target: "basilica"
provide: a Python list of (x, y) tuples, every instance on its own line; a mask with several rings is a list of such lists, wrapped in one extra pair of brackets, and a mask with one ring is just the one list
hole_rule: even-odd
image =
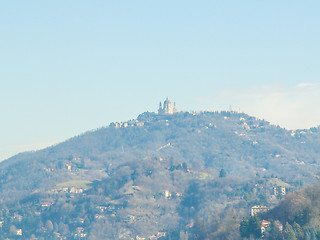
[(161, 102), (160, 101), (158, 112), (158, 114), (173, 114), (177, 112), (176, 105), (177, 104), (173, 103), (173, 107), (171, 102), (167, 97), (163, 104), (163, 107)]

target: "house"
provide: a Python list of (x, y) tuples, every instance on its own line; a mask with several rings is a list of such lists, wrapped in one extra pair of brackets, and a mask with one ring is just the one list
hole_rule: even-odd
[(65, 240), (66, 238), (66, 237), (61, 235), (61, 233), (54, 233), (54, 234), (56, 238), (57, 239), (61, 240)]
[(138, 122), (137, 121), (136, 126), (141, 127), (142, 127), (144, 126), (144, 122)]
[(22, 229), (17, 229), (17, 231), (16, 235), (18, 236), (22, 236)]
[(176, 195), (176, 197), (182, 197), (183, 196), (182, 193), (177, 192)]
[(96, 208), (100, 209), (101, 212), (104, 212), (109, 208), (104, 206), (99, 206)]
[(43, 207), (43, 208), (51, 206), (53, 203), (49, 202), (43, 202), (42, 204), (41, 202), (41, 207)]
[(277, 186), (273, 187), (273, 194), (274, 196), (278, 196), (280, 194), (283, 196), (287, 195), (286, 194), (286, 188), (282, 186), (283, 187), (275, 187)]
[(135, 216), (131, 215), (126, 216), (123, 220), (122, 218), (121, 222), (132, 223), (134, 222), (135, 218)]
[(277, 196), (278, 194), (278, 192), (277, 187), (273, 187), (273, 195)]
[(251, 216), (253, 216), (259, 213), (267, 212), (269, 210), (267, 206), (261, 205), (256, 205), (252, 207), (251, 208)]
[(263, 236), (265, 232), (270, 226), (271, 222), (270, 222), (266, 220), (262, 220), (260, 221), (261, 225), (261, 233)]
[(71, 187), (69, 190), (70, 193), (77, 193), (75, 194), (83, 193), (83, 189), (81, 188)]
[(83, 233), (84, 232), (84, 228), (82, 227), (78, 227), (77, 229), (78, 233)]
[(191, 221), (190, 223), (185, 226), (185, 228), (189, 228), (190, 229), (194, 227), (194, 221)]
[(52, 168), (45, 168), (43, 169), (47, 172), (52, 172), (56, 169)]
[(83, 238), (84, 238), (88, 235), (85, 233), (85, 231), (83, 227), (79, 227), (76, 229), (76, 233), (73, 235), (76, 237), (80, 236), (78, 237)]
[(164, 237), (166, 237), (166, 232), (158, 232), (157, 234), (157, 238)]
[(19, 214), (18, 213), (14, 213), (14, 217), (13, 218), (18, 221), (21, 222), (23, 217)]
[(81, 188), (76, 188), (76, 193), (83, 193), (83, 189)]
[(141, 237), (140, 238), (137, 234), (136, 239), (137, 240), (145, 240), (147, 238)]
[(105, 217), (104, 216), (99, 214), (95, 214), (95, 218), (97, 219), (101, 219)]
[(70, 164), (66, 164), (66, 169), (69, 171), (73, 170), (72, 169), (72, 165)]
[(165, 190), (165, 194), (164, 192), (165, 198), (170, 198), (171, 196), (171, 194), (169, 190)]

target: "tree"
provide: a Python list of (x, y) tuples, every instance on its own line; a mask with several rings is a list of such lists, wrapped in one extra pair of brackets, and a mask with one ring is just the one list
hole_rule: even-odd
[(307, 228), (305, 231), (305, 239), (308, 240), (317, 240), (317, 238), (314, 228)]
[(219, 178), (223, 178), (227, 176), (226, 172), (222, 167), (221, 171), (220, 169)]
[(58, 226), (59, 230), (60, 233), (64, 235), (68, 234), (69, 230), (69, 229), (68, 225), (63, 223), (64, 222), (60, 222)]
[(88, 228), (90, 226), (91, 222), (89, 218), (87, 218), (89, 217), (85, 218), (84, 222), (84, 226)]
[(261, 226), (259, 218), (256, 216), (254, 216), (249, 219), (243, 219), (240, 224), (240, 229), (239, 227), (241, 237), (248, 238), (251, 236), (255, 238), (260, 238), (261, 236)]
[(35, 235), (33, 233), (30, 237), (30, 240), (36, 240), (37, 239)]
[(306, 240), (311, 240), (311, 237), (310, 232), (307, 228), (304, 233), (305, 238), (303, 239)]
[(183, 162), (182, 167), (185, 172), (187, 172), (188, 168), (187, 167), (187, 163)]
[(13, 235), (17, 235), (17, 227), (15, 225), (11, 225), (10, 228), (10, 234)]
[(248, 219), (244, 218), (240, 223), (240, 233), (241, 237), (249, 237), (250, 235), (249, 230), (248, 232), (249, 228), (249, 223)]
[(282, 232), (281, 232), (279, 227), (283, 225), (277, 220), (273, 222), (272, 222), (270, 227), (270, 231), (265, 234), (268, 236), (267, 239), (274, 240), (281, 240), (283, 239)]
[(287, 222), (285, 225), (284, 232), (283, 230), (284, 238), (287, 240), (297, 240), (295, 233), (291, 225)]
[(261, 236), (261, 224), (259, 218), (255, 215), (256, 216), (252, 216), (249, 220), (249, 226), (248, 226), (250, 234), (251, 235), (255, 238), (260, 238)]
[(315, 232), (313, 228), (310, 230), (310, 232), (311, 240), (317, 240), (317, 237)]
[(53, 230), (53, 223), (49, 220), (47, 220), (46, 223), (46, 228), (48, 232), (52, 232)]
[(295, 233), (297, 239), (304, 239), (304, 235), (303, 230), (299, 224), (295, 222), (294, 221), (292, 228), (293, 226), (293, 229)]

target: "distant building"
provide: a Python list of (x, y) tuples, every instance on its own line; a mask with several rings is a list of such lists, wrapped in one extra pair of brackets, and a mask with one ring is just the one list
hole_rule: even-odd
[(164, 194), (165, 196), (165, 198), (170, 198), (171, 196), (171, 194), (169, 190), (165, 190)]
[(16, 235), (18, 236), (22, 236), (22, 229), (17, 229)]
[(23, 217), (19, 214), (18, 213), (14, 213), (14, 219), (19, 220), (17, 221), (21, 222)]
[(284, 187), (273, 187), (273, 194), (274, 196), (278, 196), (279, 194), (279, 193), (283, 196), (287, 195), (286, 194), (286, 188)]
[(166, 237), (166, 232), (158, 232), (157, 234), (157, 238), (164, 237)]
[(278, 194), (278, 192), (277, 187), (273, 187), (273, 195), (277, 196)]
[(266, 220), (262, 220), (261, 222), (260, 220), (261, 226), (261, 233), (263, 236), (265, 232), (270, 226), (271, 222), (270, 222)]
[(145, 240), (147, 238), (141, 237), (140, 238), (137, 234), (136, 239), (137, 240)]
[(253, 216), (259, 213), (267, 212), (269, 210), (267, 206), (261, 205), (256, 205), (252, 207), (251, 208), (251, 216)]
[(70, 187), (69, 190), (70, 193), (83, 193), (83, 189), (82, 188)]
[(72, 165), (67, 163), (65, 165), (67, 170), (70, 171), (72, 170)]
[(42, 204), (41, 202), (41, 207), (45, 208), (49, 207), (54, 203), (50, 202), (43, 202)]
[(160, 101), (158, 112), (158, 114), (173, 114), (177, 112), (176, 106), (174, 102), (173, 107), (171, 102), (167, 97), (165, 101), (164, 100), (163, 107), (161, 102)]
[(138, 127), (142, 127), (144, 126), (144, 122), (140, 122), (137, 120), (132, 120), (128, 122), (123, 122), (119, 123), (117, 122), (115, 123), (111, 123), (110, 126), (111, 127), (116, 129), (121, 128), (133, 127), (137, 126)]

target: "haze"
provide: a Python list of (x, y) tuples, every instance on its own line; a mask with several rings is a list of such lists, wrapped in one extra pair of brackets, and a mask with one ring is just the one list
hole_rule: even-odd
[(3, 1), (0, 5), (0, 26), (1, 30), (0, 47), (0, 106), (1, 110), (0, 127), (0, 159), (2, 160), (22, 151), (39, 149), (64, 140), (88, 130), (107, 125), (111, 122), (129, 120), (146, 111), (156, 111), (159, 103), (168, 96), (177, 103), (177, 108), (184, 111), (225, 110), (232, 109), (250, 114), (289, 129), (308, 128), (319, 125), (320, 119), (319, 50), (320, 30), (319, 1), (179, 1), (64, 1), (58, 0), (53, 2), (33, 1)]

